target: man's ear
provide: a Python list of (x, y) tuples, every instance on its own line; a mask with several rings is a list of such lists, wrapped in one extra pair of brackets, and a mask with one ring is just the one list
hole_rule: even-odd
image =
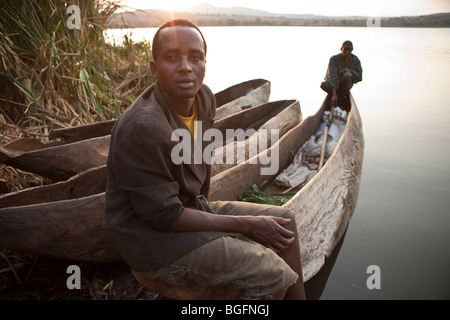
[(154, 79), (157, 79), (158, 78), (157, 69), (157, 64), (154, 60), (150, 61), (150, 68)]

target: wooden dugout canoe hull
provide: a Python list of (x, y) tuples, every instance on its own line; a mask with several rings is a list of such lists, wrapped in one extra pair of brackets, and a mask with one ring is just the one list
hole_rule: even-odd
[[(228, 132), (222, 132), (225, 141), (230, 141), (223, 146), (215, 149), (214, 154), (212, 158), (214, 162), (211, 169), (211, 177), (221, 172), (233, 167), (249, 158), (254, 154), (259, 153), (270, 147), (272, 143), (272, 134), (276, 137), (281, 137), (302, 121), (302, 116), (299, 102), (295, 100), (284, 100), (282, 101), (276, 101), (252, 108), (254, 110), (256, 109), (268, 116), (261, 116), (261, 120), (257, 122), (258, 126), (254, 125), (248, 128), (236, 128), (236, 123), (229, 126), (225, 126), (232, 135), (241, 132), (241, 134), (236, 136), (232, 140), (227, 138)], [(251, 115), (249, 110), (237, 113)], [(273, 129), (277, 130), (274, 134)]]
[(345, 130), (328, 161), (315, 177), (284, 206), (295, 213), (304, 268), (303, 273), (306, 280), (310, 279), (320, 270), (343, 236), (356, 206), (360, 185), (364, 153), (364, 140), (361, 117), (352, 96), (352, 107)]
[[(97, 167), (105, 164), (109, 151), (110, 135), (106, 135), (72, 143), (25, 152), (17, 155), (10, 153), (6, 153), (0, 154), (0, 161), (9, 166), (28, 172), (37, 174), (43, 177), (51, 179), (54, 181), (62, 181), (90, 168)], [(9, 145), (5, 147), (10, 151)]]
[(96, 262), (107, 262), (120, 261), (121, 257), (116, 247), (110, 230), (104, 218), (105, 198), (105, 193), (102, 193), (86, 197), (27, 206), (0, 209), (0, 246), (15, 251), (29, 253), (34, 255), (52, 257), (77, 261)]
[[(253, 79), (229, 87), (215, 94), (218, 109), (221, 108), (220, 116), (216, 118), (221, 119), (250, 107), (265, 103), (269, 101), (271, 86), (270, 81), (263, 79)], [(117, 120), (110, 120), (101, 122), (73, 127), (57, 129), (52, 130), (49, 134), (49, 140), (62, 139), (66, 143), (70, 143), (110, 134), (112, 128)]]
[[(41, 203), (50, 203), (63, 200), (75, 199), (105, 192), (107, 180), (107, 176), (106, 163), (93, 168), (90, 168), (75, 175), (66, 180), (51, 184), (27, 189), (0, 196), (0, 208), (35, 205)], [(252, 129), (256, 131), (262, 127), (270, 127), (275, 128), (284, 127), (285, 130), (301, 122), (302, 118), (299, 102), (295, 100), (281, 100), (260, 105), (231, 115), (214, 123), (214, 128), (221, 132), (224, 139), (223, 144), (226, 145), (226, 130), (230, 129), (232, 130), (241, 129), (245, 130)], [(212, 172), (219, 171), (216, 164), (212, 164)], [(285, 117), (289, 117), (288, 121)]]
[[(352, 107), (345, 130), (333, 153), (320, 172), (285, 205), (295, 214), (302, 257), (304, 281), (307, 281), (319, 271), (343, 235), (355, 207), (359, 189), (363, 157), (364, 141), (360, 116), (352, 97)], [(101, 261), (105, 262), (121, 260), (104, 217), (104, 209), (105, 193), (100, 193), (84, 197), (40, 204), (0, 209), (0, 246), (17, 251), (78, 261)], [(234, 200), (241, 195), (253, 184), (261, 185), (263, 182), (274, 179), (276, 175), (266, 176), (260, 174), (261, 162), (256, 165), (248, 161), (213, 177), (211, 183), (210, 200)], [(297, 150), (317, 131), (326, 105), (326, 101), (315, 115), (308, 118), (287, 133), (271, 148), (279, 147), (279, 172), (289, 165)]]
[[(351, 108), (345, 129), (331, 156), (321, 170), (284, 206), (295, 214), (301, 251), (304, 282), (308, 280), (320, 270), (344, 234), (355, 207), (359, 191), (362, 168), (364, 148), (364, 141), (361, 118), (353, 97), (351, 97)], [(258, 162), (258, 165), (252, 165), (247, 162), (217, 175), (212, 178), (209, 200), (234, 200), (240, 196), (254, 184), (260, 185), (275, 178), (274, 176), (265, 176), (260, 174), (260, 167), (265, 167)], [(299, 125), (284, 135), (274, 147), (279, 148), (280, 172), (290, 164), (293, 157), (300, 148), (317, 130), (328, 102), (326, 98), (322, 106), (316, 114), (307, 118)]]
[[(115, 246), (112, 236), (104, 218), (104, 213), (107, 167), (103, 165), (79, 173), (67, 180), (44, 186), (27, 189), (0, 197), (0, 246), (11, 250), (72, 260), (104, 262), (122, 260)], [(263, 104), (234, 114), (216, 122), (214, 127), (225, 133), (226, 129), (249, 128), (257, 129), (269, 121), (274, 122), (278, 114), (290, 109), (291, 118), (297, 116), (297, 123), (301, 122), (301, 113), (298, 101), (292, 100), (286, 100)], [(285, 121), (282, 117), (279, 126), (286, 126)]]
[(217, 109), (215, 118), (216, 120), (224, 118), (230, 115), (252, 107), (269, 101), (271, 87), (270, 82), (264, 79), (255, 79), (232, 86), (216, 94)]
[[(110, 133), (115, 120), (62, 129), (53, 130), (48, 137), (53, 140), (46, 144), (38, 139), (21, 139), (0, 147), (0, 162), (27, 172), (35, 173), (55, 181), (61, 181), (66, 180), (80, 172), (105, 164), (109, 149)], [(252, 107), (266, 103), (269, 99), (270, 93), (270, 82), (263, 79), (255, 79), (234, 85), (215, 94), (217, 102), (219, 116), (216, 115), (216, 122), (231, 115)]]

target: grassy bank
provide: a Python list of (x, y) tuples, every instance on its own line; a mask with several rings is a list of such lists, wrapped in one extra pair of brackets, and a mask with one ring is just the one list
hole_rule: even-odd
[[(149, 43), (134, 43), (127, 37), (123, 43), (110, 45), (104, 40), (103, 33), (108, 17), (119, 8), (114, 1), (82, 0), (63, 1), (59, 0), (0, 0), (0, 145), (21, 138), (38, 138), (45, 141), (50, 129), (95, 122), (115, 118), (153, 81), (149, 68), (151, 49)], [(80, 264), (83, 271), (81, 290), (68, 290), (65, 284), (68, 276), (66, 269), (71, 262), (41, 258), (0, 248), (0, 299), (135, 299), (143, 297), (143, 292), (131, 275), (126, 265)], [(42, 177), (0, 164), (0, 194), (44, 184)], [(80, 10), (80, 28), (68, 28), (76, 23), (73, 11), (68, 12), (69, 5), (76, 5)]]
[[(72, 126), (117, 118), (126, 107), (153, 81), (150, 70), (151, 50), (150, 44), (145, 42), (135, 43), (127, 36), (123, 43), (111, 44), (103, 36), (108, 19), (120, 6), (118, 0), (101, 1), (97, 0), (1, 0), (0, 8), (0, 145), (22, 138), (38, 138), (45, 142), (51, 129)], [(43, 178), (0, 164), (0, 193), (6, 193), (42, 184)], [(75, 12), (68, 8), (74, 4), (79, 10), (79, 21)]]
[[(65, 1), (61, 0), (2, 0), (0, 7), (0, 88), (0, 100), (1, 144), (18, 137), (31, 136), (45, 139), (50, 129), (95, 122), (118, 117), (121, 113), (140, 92), (152, 82), (149, 66), (151, 52), (149, 43), (134, 43), (127, 37), (123, 43), (110, 45), (105, 40), (103, 34), (107, 20), (119, 7), (118, 1), (80, 0)], [(78, 17), (76, 11), (68, 10), (70, 5), (76, 5), (80, 13)]]

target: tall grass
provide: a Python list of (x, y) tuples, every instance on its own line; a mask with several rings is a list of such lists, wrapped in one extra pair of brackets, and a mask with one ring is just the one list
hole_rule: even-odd
[[(94, 122), (118, 117), (123, 110), (146, 87), (153, 81), (149, 68), (151, 49), (149, 43), (134, 43), (127, 37), (123, 44), (113, 45), (106, 43), (103, 33), (107, 20), (120, 6), (119, 0), (74, 0), (70, 1), (56, 0), (0, 0), (0, 121), (19, 127), (25, 132), (31, 135), (45, 137), (50, 129)], [(70, 5), (77, 5), (80, 9), (81, 29), (69, 29), (68, 20), (73, 14), (67, 10)]]

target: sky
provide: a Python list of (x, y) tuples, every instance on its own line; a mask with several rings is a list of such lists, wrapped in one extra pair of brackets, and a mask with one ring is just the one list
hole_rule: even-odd
[(313, 0), (223, 0), (165, 0), (161, 1), (149, 0), (122, 0), (123, 3), (127, 3), (130, 7), (138, 9), (158, 9), (180, 11), (186, 8), (206, 2), (217, 7), (233, 7), (237, 6), (257, 9), (277, 13), (314, 14), (332, 16), (357, 15), (376, 17), (387, 16), (400, 16), (429, 14), (441, 12), (450, 12), (450, 0)]

